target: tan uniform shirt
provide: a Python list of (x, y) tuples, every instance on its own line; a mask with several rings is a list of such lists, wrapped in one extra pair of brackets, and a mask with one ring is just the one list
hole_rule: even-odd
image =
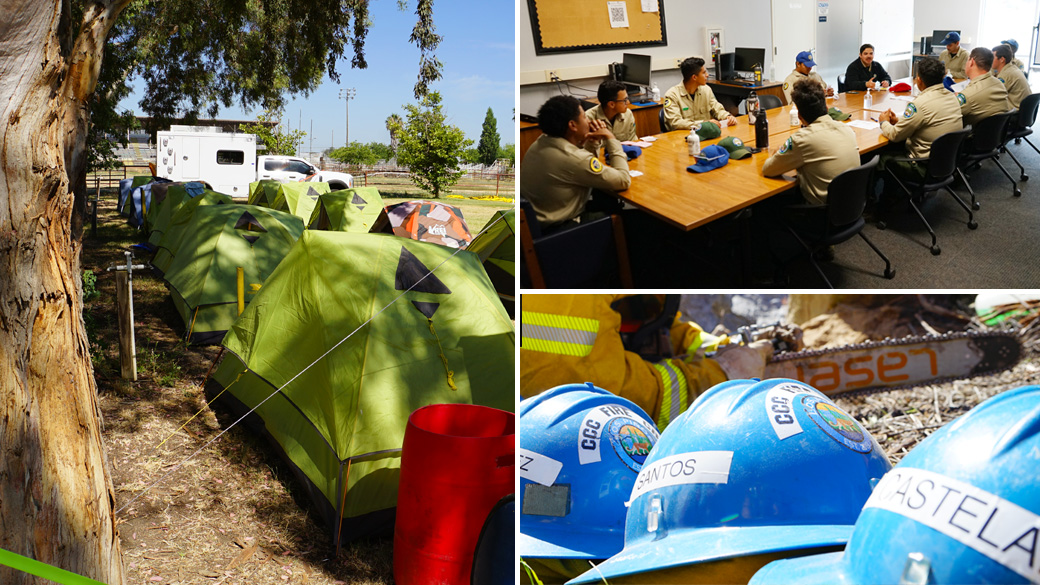
[(1008, 93), (1008, 99), (1011, 107), (1018, 109), (1023, 99), (1031, 94), (1029, 83), (1022, 71), (1010, 63), (1003, 67), (997, 77), (1003, 82)]
[(972, 125), (992, 115), (1008, 112), (1011, 108), (1006, 88), (1003, 83), (989, 72), (975, 78), (956, 96), (960, 103), (964, 126)]
[(1012, 62), (1010, 63), (1018, 67), (1021, 71), (1025, 72), (1027, 70), (1026, 69), (1023, 62), (1017, 58), (1014, 58)]
[(726, 120), (730, 114), (716, 99), (711, 89), (707, 86), (700, 86), (692, 97), (687, 91), (684, 84), (680, 83), (667, 91), (663, 107), (666, 129), (661, 130), (666, 131), (685, 129), (689, 129), (697, 123), (707, 120)]
[(531, 202), (539, 222), (545, 225), (557, 224), (577, 217), (583, 212), (592, 188), (608, 191), (619, 191), (627, 189), (630, 184), (627, 159), (617, 139), (605, 141), (606, 158), (611, 166), (606, 166), (586, 150), (573, 144), (565, 138), (543, 135), (532, 144), (521, 163), (520, 178), (520, 194)]
[[(635, 141), (639, 138), (636, 131), (634, 116), (631, 110), (627, 110), (619, 115), (615, 116), (614, 120), (608, 120), (602, 110), (602, 105), (598, 105), (586, 111), (586, 117), (590, 120), (602, 120), (608, 123), (613, 134), (620, 141)], [(585, 149), (598, 156), (599, 148), (603, 147), (603, 141), (590, 141), (585, 145)]]
[(854, 130), (824, 114), (791, 136), (778, 151), (767, 159), (762, 169), (763, 176), (773, 177), (797, 169), (797, 179), (803, 195), (811, 204), (825, 204), (829, 185), (833, 178), (845, 171), (859, 166), (860, 160)]
[(949, 72), (954, 78), (961, 79), (965, 79), (968, 77), (965, 69), (968, 61), (968, 52), (961, 47), (955, 55), (951, 55), (948, 50), (944, 49), (939, 56), (939, 60), (945, 65)]
[(783, 85), (783, 91), (786, 97), (787, 103), (792, 103), (791, 93), (794, 85), (799, 80), (808, 78), (816, 81), (826, 90), (827, 84), (819, 74), (813, 71), (808, 75), (804, 75), (795, 69), (786, 78)]
[(905, 140), (905, 148), (908, 155), (913, 158), (929, 158), (931, 145), (935, 139), (947, 133), (963, 129), (959, 103), (956, 96), (941, 84), (937, 84), (924, 90), (907, 105), (902, 115), (894, 125), (886, 121), (881, 123), (882, 134), (892, 142), (900, 142)]

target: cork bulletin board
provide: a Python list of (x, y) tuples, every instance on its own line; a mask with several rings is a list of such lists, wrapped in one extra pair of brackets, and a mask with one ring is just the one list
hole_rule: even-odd
[[(667, 45), (664, 9), (664, 0), (528, 0), (531, 22), (537, 55), (599, 50), (628, 47)], [(624, 4), (627, 10), (627, 26), (613, 28), (611, 18), (619, 4)], [(643, 12), (643, 4), (656, 5), (656, 12)]]

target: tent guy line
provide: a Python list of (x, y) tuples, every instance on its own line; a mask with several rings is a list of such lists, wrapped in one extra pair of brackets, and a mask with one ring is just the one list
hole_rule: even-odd
[[(215, 442), (290, 384), (315, 365), (389, 308), (428, 277), (433, 274), (442, 266), (465, 248), (458, 248), (449, 256), (430, 270), (376, 313), (307, 366), (278, 388), (206, 443), (176, 465), (165, 474), (145, 488), (128, 502), (116, 510), (116, 514), (121, 513), (149, 491), (161, 484), (184, 465)], [(502, 220), (504, 216), (500, 216), (494, 221), (487, 225), (477, 234), (478, 236), (486, 231)]]

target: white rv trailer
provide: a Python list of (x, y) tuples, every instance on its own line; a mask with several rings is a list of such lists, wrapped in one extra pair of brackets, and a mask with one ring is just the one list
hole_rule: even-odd
[(256, 138), (254, 134), (220, 132), (208, 127), (173, 125), (170, 130), (157, 132), (156, 175), (176, 181), (204, 181), (210, 184), (215, 191), (238, 197), (248, 197), (250, 182), (256, 180)]

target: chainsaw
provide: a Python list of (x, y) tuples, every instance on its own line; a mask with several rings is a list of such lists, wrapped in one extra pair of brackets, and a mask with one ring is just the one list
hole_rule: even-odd
[[(998, 372), (1014, 366), (1021, 358), (1022, 350), (1019, 338), (1012, 333), (1001, 331), (968, 331), (880, 340), (829, 348), (786, 352), (787, 345), (780, 339), (773, 340), (777, 352), (766, 363), (765, 378), (789, 378), (804, 382), (828, 395), (860, 390), (914, 386)], [(773, 325), (739, 328), (738, 334), (744, 343), (749, 343), (756, 331)]]

